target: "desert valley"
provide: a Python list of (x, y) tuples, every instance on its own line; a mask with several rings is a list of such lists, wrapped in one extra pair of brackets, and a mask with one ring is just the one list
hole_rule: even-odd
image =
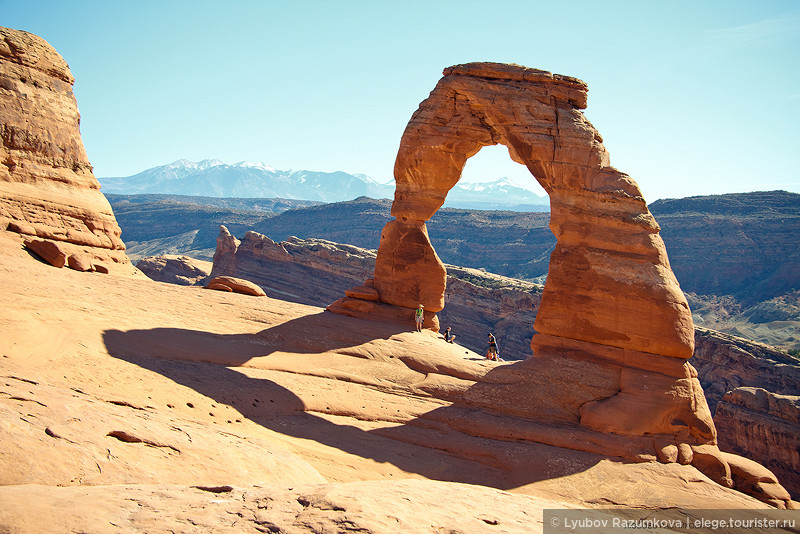
[[(263, 199), (259, 210), (207, 200), (103, 194), (81, 140), (72, 74), (63, 58), (41, 37), (0, 27), (0, 284), (4, 305), (0, 358), (0, 532), (576, 532), (551, 514), (567, 510), (595, 520), (667, 516), (685, 518), (687, 527), (640, 526), (642, 532), (708, 532), (687, 522), (711, 509), (734, 510), (739, 518), (786, 521), (762, 532), (797, 532), (800, 493), (800, 364), (798, 349), (798, 194), (781, 192), (659, 201), (648, 207), (634, 179), (611, 166), (601, 135), (585, 118), (587, 84), (578, 79), (511, 64), (473, 63), (449, 67), (401, 136), (393, 201), (363, 198), (334, 205)], [(499, 142), (532, 171), (549, 195), (550, 213), (525, 214), (440, 209), (470, 155)], [(504, 362), (484, 358), (486, 332), (498, 333)], [(414, 331), (414, 309), (425, 306), (423, 331)], [(442, 340), (441, 328), (452, 325), (458, 337), (453, 345)], [(758, 260), (742, 267), (742, 250)], [(698, 265), (699, 250), (714, 251)]]

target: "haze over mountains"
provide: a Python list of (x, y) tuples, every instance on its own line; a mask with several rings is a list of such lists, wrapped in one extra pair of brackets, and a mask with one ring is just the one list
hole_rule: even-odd
[[(374, 198), (392, 198), (394, 194), (394, 181), (381, 183), (364, 174), (350, 174), (342, 171), (326, 172), (303, 170), (278, 170), (264, 163), (241, 162), (231, 165), (212, 158), (198, 162), (182, 159), (169, 164), (145, 170), (133, 176), (98, 178), (104, 194), (164, 194), (232, 198), (279, 198), (326, 202), (348, 201), (363, 196)], [(445, 206), (472, 209), (513, 209), (519, 211), (549, 211), (549, 199), (517, 185), (504, 177), (494, 182), (457, 184), (449, 194)]]

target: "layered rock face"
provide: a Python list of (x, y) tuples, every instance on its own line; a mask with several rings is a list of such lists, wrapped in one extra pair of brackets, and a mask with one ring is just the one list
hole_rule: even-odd
[(124, 252), (125, 247), (120, 237), (120, 231), (110, 206), (93, 175), (80, 135), (79, 127), (80, 117), (72, 88), (74, 80), (64, 59), (45, 40), (26, 32), (0, 28), (0, 185), (0, 227), (25, 235), (54, 242), (62, 255), (77, 258), (69, 266), (77, 265), (80, 270), (97, 270), (92, 267), (98, 263), (120, 271), (135, 272)]
[(726, 394), (716, 408), (715, 419), (719, 433), (719, 449), (744, 456), (762, 463), (777, 475), (783, 486), (796, 498), (800, 495), (800, 396), (775, 394), (761, 388), (747, 387), (740, 387)]
[(374, 252), (348, 245), (317, 239), (303, 240), (294, 238), (278, 243), (266, 236), (249, 230), (241, 241), (233, 236), (225, 226), (221, 226), (210, 277), (231, 276), (248, 280), (264, 288), (269, 294), (281, 299), (318, 306), (331, 301), (346, 288), (359, 283), (372, 271), (374, 264)]
[(758, 387), (774, 393), (786, 395), (800, 395), (800, 364), (799, 360), (777, 350), (773, 347), (734, 336), (697, 327), (695, 339), (696, 347), (693, 362), (698, 372), (710, 409), (714, 411), (718, 403), (729, 392), (741, 387)]
[(714, 421), (719, 433), (719, 446), (721, 450), (738, 454), (762, 463), (775, 473), (789, 492), (796, 497), (800, 494), (800, 406), (800, 362), (793, 358), (769, 346), (713, 331), (698, 329), (694, 359), (706, 396), (714, 414)]
[[(368, 318), (382, 305), (408, 309), (420, 302), (429, 310), (439, 311), (444, 303), (445, 271), (427, 237), (425, 223), (443, 204), (448, 191), (459, 181), (466, 160), (486, 145), (505, 144), (513, 160), (526, 165), (551, 198), (551, 228), (557, 240), (536, 321), (532, 344), (535, 357), (504, 371), (504, 385), (494, 393), (494, 404), (534, 418), (575, 424), (599, 433), (646, 437), (660, 461), (694, 463), (720, 483), (731, 485), (730, 470), (716, 447), (716, 431), (696, 373), (688, 361), (694, 350), (694, 328), (688, 304), (671, 270), (659, 228), (634, 180), (612, 167), (600, 135), (582, 114), (587, 102), (587, 85), (578, 79), (514, 65), (475, 63), (446, 68), (442, 79), (412, 117), (402, 138), (395, 166), (396, 191), (391, 220), (383, 230), (375, 268), (376, 302), (346, 296), (328, 309)], [(537, 391), (532, 398), (525, 391)]]

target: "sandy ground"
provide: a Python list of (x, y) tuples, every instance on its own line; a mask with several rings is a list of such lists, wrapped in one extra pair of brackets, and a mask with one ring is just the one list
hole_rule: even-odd
[(623, 462), (619, 459), (534, 443), (477, 437), (454, 429), (450, 421), (472, 417), (470, 410), (427, 395), (420, 385), (441, 376), (479, 376), (498, 365), (428, 332), (418, 333), (397, 326), (333, 315), (318, 308), (278, 300), (165, 284), (143, 279), (59, 269), (41, 263), (23, 250), (17, 235), (0, 231), (0, 331), (0, 531), (21, 532), (212, 532), (341, 532), (359, 529), (363, 532), (536, 532), (542, 530), (542, 509), (615, 506), (642, 508), (765, 508), (758, 501), (713, 483), (691, 466)]

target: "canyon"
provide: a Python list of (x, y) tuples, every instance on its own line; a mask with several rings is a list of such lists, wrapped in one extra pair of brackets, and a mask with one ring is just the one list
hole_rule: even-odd
[[(694, 322), (701, 326), (787, 349), (800, 349), (800, 292), (800, 278), (786, 270), (799, 261), (795, 256), (800, 248), (800, 194), (777, 191), (719, 195), (653, 202), (650, 206), (670, 255), (670, 262), (690, 305)], [(213, 258), (220, 224), (239, 237), (252, 230), (282, 242), (294, 236), (303, 239), (318, 238), (368, 249), (378, 249), (381, 227), (390, 220), (391, 201), (362, 198), (347, 202), (296, 208), (268, 214), (243, 201), (227, 200), (228, 206), (216, 204), (221, 201), (189, 197), (111, 196), (111, 201), (132, 258), (164, 254), (183, 254), (209, 261)], [(555, 243), (547, 213), (491, 212), (442, 208), (426, 224), (432, 244), (444, 263), (473, 268), (542, 284)], [(724, 240), (705, 232), (703, 220), (713, 220), (713, 226), (725, 234)], [(733, 277), (712, 276), (721, 264)], [(753, 264), (763, 265), (756, 271), (748, 267)]]

